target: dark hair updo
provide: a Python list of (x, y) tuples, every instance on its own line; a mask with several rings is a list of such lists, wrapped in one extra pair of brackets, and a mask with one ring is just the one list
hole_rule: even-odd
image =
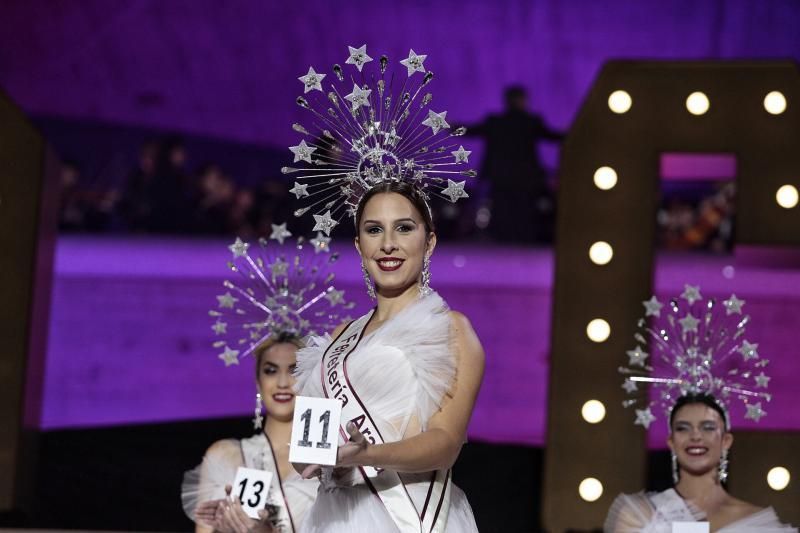
[(435, 231), (431, 210), (422, 192), (417, 188), (407, 182), (401, 181), (390, 180), (381, 183), (371, 188), (364, 194), (357, 208), (355, 220), (357, 232), (360, 225), (364, 209), (369, 200), (377, 194), (388, 193), (396, 193), (401, 195), (411, 202), (411, 203), (420, 214), (423, 220), (427, 234)]
[(702, 404), (711, 408), (719, 414), (724, 424), (725, 431), (729, 430), (728, 418), (724, 410), (714, 396), (706, 393), (701, 393), (697, 394), (689, 394), (679, 397), (675, 404), (671, 409), (669, 422), (670, 430), (672, 429), (675, 416), (679, 409), (687, 405), (698, 404)]

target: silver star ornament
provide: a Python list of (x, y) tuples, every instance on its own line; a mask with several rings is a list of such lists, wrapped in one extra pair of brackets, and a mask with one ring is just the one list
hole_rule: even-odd
[(441, 129), (446, 129), (451, 126), (446, 122), (446, 118), (447, 110), (440, 113), (436, 113), (430, 109), (428, 116), (422, 123), (422, 124), (431, 128), (433, 134), (437, 134)]
[(351, 64), (357, 67), (360, 73), (365, 63), (372, 61), (371, 57), (367, 55), (366, 50), (366, 44), (358, 48), (348, 46), (349, 53), (350, 55), (345, 62), (347, 64)]
[(447, 196), (451, 202), (455, 203), (458, 199), (463, 198), (469, 198), (468, 194), (464, 190), (465, 185), (465, 181), (457, 182), (448, 179), (448, 186), (440, 192), (441, 194)]
[(330, 210), (322, 215), (313, 214), (315, 225), (311, 231), (320, 231), (324, 232), (328, 237), (332, 228), (336, 226), (338, 222), (332, 219), (332, 215)]
[(660, 317), (660, 312), (663, 307), (663, 304), (659, 302), (655, 295), (648, 300), (642, 302), (645, 308), (645, 317), (653, 316)]
[(313, 67), (309, 67), (308, 73), (305, 75), (298, 78), (304, 85), (304, 94), (309, 92), (313, 90), (317, 90), (322, 91), (321, 81), (326, 77), (326, 74), (320, 74), (316, 73)]
[(218, 304), (220, 308), (229, 308), (233, 310), (235, 303), (239, 300), (233, 296), (230, 292), (226, 292), (225, 294), (216, 296), (218, 300)]
[(689, 313), (683, 318), (678, 320), (681, 326), (682, 330), (684, 334), (691, 331), (697, 333), (698, 329), (699, 320), (690, 313)]
[(412, 48), (410, 49), (409, 56), (405, 59), (400, 61), (401, 64), (407, 68), (408, 74), (409, 77), (416, 72), (425, 72), (425, 67), (424, 69), (423, 63), (428, 55), (417, 55)]
[(292, 236), (291, 232), (288, 231), (287, 226), (287, 222), (279, 225), (271, 224), (272, 230), (270, 238), (276, 240), (281, 244), (283, 244), (285, 239)]
[(641, 347), (638, 344), (635, 349), (626, 351), (629, 358), (629, 365), (634, 366), (645, 367), (645, 362), (649, 355), (648, 353), (643, 351)]
[(702, 297), (699, 290), (699, 286), (693, 286), (686, 284), (683, 292), (680, 297), (684, 298), (691, 306), (695, 302), (702, 299)]
[(326, 252), (330, 252), (329, 244), (332, 238), (324, 236), (321, 232), (317, 232), (316, 236), (309, 241), (312, 245), (314, 247), (315, 253)]
[(638, 386), (636, 382), (630, 379), (626, 379), (622, 384), (622, 388), (629, 394), (630, 394), (638, 390)]
[(452, 151), (451, 153), (455, 158), (455, 163), (468, 163), (468, 157), (473, 152), (465, 150), (463, 146), (459, 146), (458, 151)]
[(738, 299), (733, 293), (730, 298), (722, 302), (726, 310), (726, 315), (737, 314), (742, 314), (742, 306), (746, 303), (744, 300)]
[(244, 242), (239, 238), (237, 237), (234, 243), (227, 248), (232, 252), (234, 259), (246, 255), (250, 244)]
[(334, 306), (342, 302), (344, 297), (344, 290), (340, 290), (332, 289), (326, 294), (325, 298), (329, 301), (331, 306)]
[(354, 112), (358, 110), (361, 106), (370, 107), (369, 97), (371, 93), (371, 89), (363, 89), (354, 84), (353, 91), (344, 97), (346, 100), (350, 101), (352, 105), (351, 110)]
[(239, 350), (233, 350), (226, 345), (223, 352), (218, 356), (225, 364), (226, 367), (239, 363), (238, 358)]
[(746, 408), (747, 410), (745, 417), (746, 419), (750, 419), (758, 423), (760, 419), (768, 413), (764, 410), (761, 405), (761, 401), (753, 404), (747, 404)]
[(751, 343), (746, 340), (743, 340), (742, 345), (738, 350), (743, 357), (745, 361), (752, 359), (758, 358), (758, 354), (757, 350), (758, 346), (758, 343)]
[(300, 141), (299, 145), (289, 147), (290, 151), (294, 154), (294, 158), (293, 162), (305, 161), (312, 164), (311, 154), (318, 148), (314, 147), (310, 147), (305, 143), (305, 139)]
[(650, 408), (648, 407), (645, 409), (636, 409), (636, 419), (635, 424), (640, 425), (647, 429), (655, 419), (655, 417), (652, 413)]
[(226, 334), (227, 332), (227, 323), (223, 322), (218, 319), (217, 320), (211, 327), (215, 334), (216, 335)]
[(294, 187), (289, 191), (295, 195), (297, 200), (303, 197), (310, 196), (307, 190), (309, 186), (308, 184), (301, 184), (297, 182), (294, 182)]
[(770, 377), (764, 374), (763, 370), (759, 375), (754, 376), (754, 380), (756, 381), (756, 386), (759, 387), (763, 388), (767, 388), (769, 384)]

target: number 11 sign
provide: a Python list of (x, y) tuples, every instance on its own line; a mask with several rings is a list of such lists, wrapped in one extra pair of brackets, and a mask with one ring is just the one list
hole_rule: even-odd
[(295, 406), (290, 448), (289, 460), (293, 463), (328, 465), (332, 466), (336, 464), (338, 444), (338, 433), (341, 416), (341, 402), (335, 399), (315, 398), (298, 396), (295, 400)]

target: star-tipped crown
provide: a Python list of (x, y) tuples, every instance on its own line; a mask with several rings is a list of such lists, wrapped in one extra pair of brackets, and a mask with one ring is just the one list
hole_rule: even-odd
[(343, 291), (335, 288), (331, 265), (338, 259), (338, 255), (330, 251), (330, 239), (320, 233), (307, 242), (302, 236), (293, 243), (283, 242), (292, 236), (285, 224), (274, 225), (269, 239), (260, 239), (255, 247), (238, 238), (228, 248), (232, 255), (228, 268), (239, 275), (234, 281), (226, 280), (222, 283), (226, 292), (217, 296), (216, 306), (208, 312), (213, 321), (211, 326), (215, 339), (212, 346), (221, 351), (218, 356), (227, 366), (238, 364), (239, 360), (254, 352), (258, 347), (273, 335), (288, 334), (302, 338), (327, 332), (349, 318), (342, 316), (355, 305), (347, 301)]
[[(654, 296), (642, 303), (645, 308), (645, 316), (638, 321), (639, 330), (634, 336), (636, 343), (635, 349), (627, 351), (628, 365), (618, 369), (625, 377), (622, 387), (630, 397), (622, 403), (626, 407), (637, 405), (635, 423), (646, 428), (656, 419), (656, 413), (663, 413), (667, 420), (676, 401), (683, 395), (707, 395), (713, 397), (726, 414), (726, 422), (730, 424), (730, 406), (738, 401), (745, 409), (744, 418), (758, 421), (766, 414), (761, 403), (771, 401), (771, 396), (766, 390), (770, 378), (762, 371), (770, 362), (757, 354), (758, 345), (743, 338), (750, 317), (741, 312), (745, 302), (734, 295), (720, 302), (713, 298), (704, 298), (697, 286), (686, 285), (682, 294), (666, 303), (661, 302)], [(646, 387), (638, 388), (639, 383), (650, 383), (649, 397)]]
[(384, 55), (375, 63), (364, 46), (349, 48), (349, 56), (345, 62), (346, 71), (338, 64), (333, 66), (334, 76), (327, 76), (310, 67), (307, 74), (298, 78), (303, 85), (303, 95), (297, 98), (297, 103), (311, 114), (306, 125), (294, 124), (292, 129), (304, 136), (298, 144), (289, 148), (293, 154), (293, 162), (304, 165), (282, 167), (282, 172), (294, 178), (292, 190), (298, 200), (304, 198), (310, 203), (294, 212), (297, 217), (312, 212), (315, 220), (315, 230), (328, 234), (346, 216), (354, 216), (361, 197), (374, 186), (386, 181), (407, 181), (420, 189), (425, 197), (438, 196), (453, 202), (469, 196), (464, 190), (466, 177), (475, 177), (475, 171), (467, 168), (469, 153), (454, 139), (467, 132), (463, 127), (453, 129), (447, 121), (447, 111), (434, 110), (431, 106), (433, 95), (426, 90), (434, 74), (424, 66), (427, 55), (410, 50), (408, 57), (398, 62), (403, 68), (398, 74), (388, 73), (390, 64), (388, 57)]

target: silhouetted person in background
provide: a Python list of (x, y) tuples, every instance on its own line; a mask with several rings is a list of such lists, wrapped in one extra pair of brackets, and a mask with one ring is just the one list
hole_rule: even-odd
[(162, 233), (186, 233), (191, 229), (195, 198), (195, 190), (185, 170), (187, 156), (185, 146), (180, 138), (169, 138), (162, 146), (156, 161), (155, 176), (149, 189), (149, 193), (152, 207), (149, 223), (151, 231)]
[(155, 177), (159, 146), (155, 141), (148, 141), (141, 147), (137, 166), (128, 177), (126, 181), (120, 206), (121, 215), (123, 219), (125, 228), (129, 231), (136, 232), (146, 231), (152, 211), (152, 201), (150, 196)]
[(523, 87), (512, 86), (505, 89), (505, 110), (503, 114), (490, 116), (482, 123), (468, 127), (467, 135), (483, 137), (486, 142), (486, 149), (479, 176), (490, 181), (492, 206), (489, 230), (495, 240), (503, 242), (550, 242), (552, 238), (552, 202), (546, 179), (546, 173), (540, 161), (537, 146), (541, 140), (560, 141), (565, 137), (563, 133), (550, 129), (539, 115), (529, 112), (527, 93)]

